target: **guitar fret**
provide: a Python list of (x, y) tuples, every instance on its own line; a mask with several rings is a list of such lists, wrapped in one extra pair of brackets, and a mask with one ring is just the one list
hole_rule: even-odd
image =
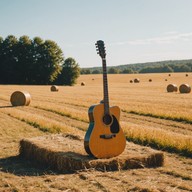
[(108, 85), (107, 76), (106, 63), (106, 59), (104, 58), (102, 59), (103, 71), (103, 82), (104, 96), (104, 112), (105, 114), (109, 114), (109, 104), (108, 89)]

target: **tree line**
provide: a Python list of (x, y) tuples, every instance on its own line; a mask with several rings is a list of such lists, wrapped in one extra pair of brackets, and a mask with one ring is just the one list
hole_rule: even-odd
[[(142, 73), (162, 73), (181, 72), (192, 72), (192, 60), (169, 60), (171, 61), (152, 62), (147, 63), (131, 64), (123, 65), (112, 67), (108, 67), (108, 71), (106, 71), (110, 74), (123, 74)], [(102, 73), (102, 68), (100, 67), (96, 67), (92, 68), (85, 68), (81, 69), (81, 74), (98, 74)]]
[(32, 39), (25, 35), (17, 39), (14, 35), (9, 35), (4, 39), (0, 36), (0, 84), (51, 84), (68, 85), (72, 85), (76, 83), (76, 80), (80, 74), (80, 69), (78, 64), (74, 58), (70, 58), (64, 59), (64, 55), (61, 49), (54, 41), (50, 40), (42, 40), (39, 36)]

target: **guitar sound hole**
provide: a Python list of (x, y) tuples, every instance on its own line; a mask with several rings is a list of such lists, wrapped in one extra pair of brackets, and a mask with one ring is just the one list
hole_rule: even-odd
[(103, 121), (105, 125), (110, 125), (112, 123), (112, 119), (111, 115), (107, 114), (105, 116), (104, 114)]

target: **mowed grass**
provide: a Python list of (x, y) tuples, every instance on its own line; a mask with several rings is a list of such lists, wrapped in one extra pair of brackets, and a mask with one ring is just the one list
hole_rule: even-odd
[[(123, 113), (132, 114), (143, 117), (143, 123), (134, 125), (134, 120), (130, 123), (128, 118), (121, 121), (121, 126), (125, 133), (127, 140), (144, 145), (148, 145), (160, 149), (178, 153), (187, 156), (192, 156), (192, 136), (184, 133), (176, 133), (169, 130), (162, 129), (155, 125), (149, 127), (145, 123), (145, 118), (149, 116), (155, 119), (162, 119), (162, 121), (170, 120), (174, 122), (180, 122), (183, 126), (192, 124), (192, 93), (188, 94), (180, 94), (179, 92), (171, 93), (167, 93), (166, 88), (168, 84), (173, 83), (179, 87), (181, 84), (186, 83), (192, 86), (192, 73), (188, 73), (188, 77), (185, 76), (185, 73), (175, 73), (170, 76), (167, 74), (134, 74), (128, 75), (122, 74), (112, 75), (108, 75), (109, 93), (110, 105), (116, 105), (120, 107), (123, 115)], [(1, 85), (0, 88), (1, 91), (0, 96), (0, 112), (4, 113), (14, 118), (24, 122), (44, 132), (53, 133), (62, 133), (67, 132), (78, 133), (83, 135), (88, 127), (89, 120), (87, 115), (88, 109), (91, 105), (99, 103), (103, 98), (103, 86), (102, 75), (81, 75), (76, 86), (71, 87), (65, 86), (59, 86), (59, 92), (50, 92), (50, 86), (29, 86), (7, 85)], [(22, 107), (10, 107), (10, 95), (17, 90), (23, 90), (28, 91), (31, 95), (32, 99), (30, 106)], [(130, 83), (134, 78), (140, 78), (140, 83)], [(85, 86), (81, 86), (81, 81), (85, 82)], [(180, 129), (180, 127), (176, 125), (175, 129)], [(188, 128), (192, 133), (192, 128)], [(152, 82), (148, 81), (152, 78)], [(80, 130), (84, 130), (83, 134)]]

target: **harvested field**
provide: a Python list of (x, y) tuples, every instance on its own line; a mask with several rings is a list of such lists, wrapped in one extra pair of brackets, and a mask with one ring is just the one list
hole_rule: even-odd
[[(179, 92), (167, 93), (166, 88), (167, 84), (175, 84), (180, 85), (184, 83), (192, 86), (192, 75), (190, 72), (186, 78), (185, 73), (172, 73), (171, 76), (164, 74), (108, 75), (110, 105), (118, 105), (121, 109), (120, 124), (126, 135), (130, 146), (127, 150), (136, 153), (144, 148), (150, 151), (153, 148), (160, 153), (163, 151), (165, 158), (165, 165), (160, 167), (111, 171), (101, 171), (94, 168), (89, 168), (85, 170), (78, 170), (74, 172), (60, 173), (46, 166), (43, 167), (30, 160), (19, 157), (19, 144), (22, 139), (32, 139), (38, 137), (49, 137), (53, 134), (71, 134), (83, 138), (89, 124), (88, 114), (87, 116), (88, 109), (91, 105), (99, 103), (103, 99), (102, 90), (102, 75), (84, 75), (79, 77), (77, 85), (72, 87), (64, 86), (59, 86), (59, 92), (52, 93), (49, 86), (32, 86), (0, 85), (0, 145), (1, 149), (0, 158), (0, 191), (11, 192), (15, 191), (22, 192), (28, 191), (33, 192), (40, 191), (44, 192), (73, 191), (110, 191), (165, 192), (180, 192), (192, 191), (192, 161), (191, 157), (192, 151), (192, 93), (186, 94), (180, 94)], [(16, 90), (25, 90), (30, 93), (32, 100), (29, 106), (23, 106), (13, 107), (10, 102), (10, 95)], [(139, 77), (140, 83), (129, 83), (130, 79), (134, 79)], [(81, 87), (81, 82), (86, 82), (86, 86)], [(149, 82), (150, 77), (153, 81)]]

